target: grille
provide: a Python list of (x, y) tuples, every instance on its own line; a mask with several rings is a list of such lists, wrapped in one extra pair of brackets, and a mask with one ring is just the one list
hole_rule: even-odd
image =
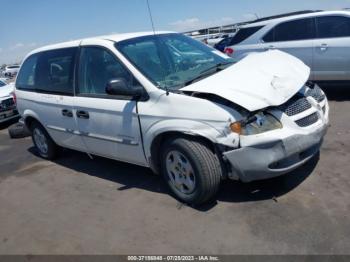
[(14, 102), (12, 98), (8, 98), (10, 99), (3, 100), (0, 105), (0, 109), (5, 110), (13, 107), (14, 106)]
[(318, 119), (318, 115), (316, 112), (308, 116), (301, 119), (295, 121), (298, 126), (302, 127), (306, 127), (311, 125), (317, 122), (319, 118)]
[(293, 116), (303, 112), (311, 108), (311, 105), (305, 97), (301, 97), (303, 98), (294, 98), (289, 101), (285, 104), (280, 107), (281, 110), (289, 116)]
[(309, 89), (306, 93), (306, 96), (310, 96), (314, 98), (317, 102), (322, 102), (325, 98), (325, 94), (323, 94), (322, 90), (317, 86), (315, 85), (313, 89)]

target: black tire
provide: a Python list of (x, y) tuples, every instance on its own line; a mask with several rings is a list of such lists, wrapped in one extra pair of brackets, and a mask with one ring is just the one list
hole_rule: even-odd
[[(37, 122), (33, 122), (30, 127), (33, 142), (38, 153), (41, 157), (45, 159), (50, 160), (54, 159), (57, 156), (58, 148), (54, 141), (51, 138), (43, 126)], [(46, 145), (47, 145), (47, 150), (42, 150), (40, 145), (37, 144), (40, 142), (37, 142), (35, 137), (36, 133), (36, 131), (40, 132), (44, 137)]]
[[(198, 205), (206, 202), (212, 199), (216, 194), (220, 185), (222, 175), (222, 171), (218, 157), (211, 151), (207, 145), (200, 141), (190, 140), (183, 138), (176, 138), (166, 141), (163, 145), (161, 151), (161, 170), (164, 178), (171, 191), (175, 196), (178, 199), (183, 202), (194, 205)], [(177, 151), (185, 157), (187, 158), (191, 165), (193, 170), (193, 175), (195, 179), (194, 188), (193, 192), (186, 194), (178, 190), (170, 177), (171, 173), (168, 172), (166, 162), (168, 158), (172, 153)]]
[(14, 139), (18, 138), (22, 138), (30, 136), (30, 132), (26, 127), (26, 126), (20, 123), (16, 123), (12, 125), (8, 128), (8, 131), (10, 138)]

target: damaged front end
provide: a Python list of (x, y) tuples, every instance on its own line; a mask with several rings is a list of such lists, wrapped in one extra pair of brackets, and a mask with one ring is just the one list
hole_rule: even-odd
[[(245, 182), (273, 177), (287, 173), (303, 164), (318, 152), (327, 129), (329, 109), (326, 96), (318, 86), (307, 81), (310, 75), (310, 68), (297, 58), (280, 51), (274, 50), (250, 55), (228, 68), (212, 76), (181, 89), (184, 93), (211, 101), (222, 107), (232, 115), (232, 121), (227, 123), (227, 138), (236, 133), (238, 142), (234, 148), (227, 149), (220, 151), (230, 170), (227, 175), (232, 179), (239, 179)], [(218, 138), (216, 143), (227, 145)]]
[(234, 125), (240, 125), (240, 139), (239, 148), (234, 150), (228, 151), (223, 153), (225, 159), (231, 166), (232, 173), (228, 175), (232, 179), (239, 179), (245, 182), (270, 178), (287, 173), (302, 165), (314, 156), (319, 150), (327, 129), (329, 109), (326, 96), (318, 86), (312, 83), (307, 83), (298, 93), (285, 103), (276, 107), (271, 107), (252, 113)]

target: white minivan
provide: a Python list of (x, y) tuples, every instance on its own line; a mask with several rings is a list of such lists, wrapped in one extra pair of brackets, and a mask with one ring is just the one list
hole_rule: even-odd
[(180, 34), (169, 32), (146, 33), (113, 35), (81, 40), (43, 47), (32, 52), (25, 58), (16, 81), (16, 94), (19, 111), (27, 127), (31, 130), (33, 141), (41, 157), (53, 160), (59, 146), (151, 168), (154, 172), (162, 174), (174, 195), (183, 202), (199, 204), (211, 199), (217, 191), (221, 181), (228, 178), (246, 182), (274, 177), (287, 173), (303, 164), (319, 151), (327, 126), (329, 109), (326, 96), (318, 86), (307, 81), (311, 70), (298, 59), (279, 50), (250, 55), (234, 65), (229, 57), (195, 40)]

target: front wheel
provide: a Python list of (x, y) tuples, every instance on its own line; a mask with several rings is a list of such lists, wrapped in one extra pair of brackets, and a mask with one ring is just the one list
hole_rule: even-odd
[(217, 192), (220, 185), (221, 177), (221, 168), (220, 163), (217, 157), (209, 148), (209, 147), (200, 141), (189, 140), (182, 138), (174, 138), (176, 139), (168, 140), (162, 147), (162, 156), (161, 163), (162, 173), (169, 187), (176, 197), (182, 201), (189, 204), (201, 204), (213, 198)]
[(32, 140), (37, 150), (37, 151), (42, 158), (49, 160), (51, 160), (55, 158), (57, 153), (57, 147), (56, 145), (47, 132), (39, 123), (35, 122), (31, 125)]

